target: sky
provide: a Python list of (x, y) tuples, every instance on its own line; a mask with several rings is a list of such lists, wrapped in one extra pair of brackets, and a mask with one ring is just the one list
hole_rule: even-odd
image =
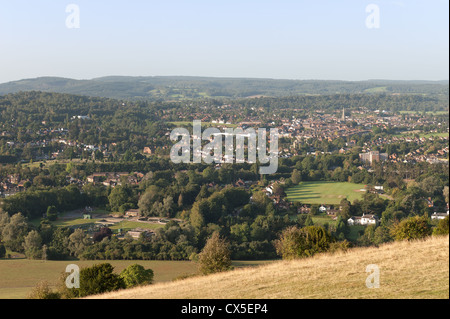
[(449, 80), (449, 0), (240, 0), (171, 0), (157, 1), (131, 0), (123, 1), (107, 0), (0, 0), (0, 83), (43, 76), (57, 76), (78, 79), (86, 79), (114, 75), (141, 76), (197, 76), (295, 79), (346, 80), (355, 81), (373, 79), (406, 80)]

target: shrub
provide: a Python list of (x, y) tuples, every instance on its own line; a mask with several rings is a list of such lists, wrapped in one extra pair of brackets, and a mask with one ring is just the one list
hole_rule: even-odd
[(124, 282), (127, 288), (129, 288), (141, 285), (148, 285), (153, 282), (154, 272), (150, 269), (145, 269), (142, 265), (134, 264), (129, 266), (120, 273), (120, 277)]
[(279, 240), (275, 241), (276, 252), (284, 259), (294, 259), (298, 257), (298, 253), (300, 249), (301, 241), (302, 241), (300, 229), (296, 226), (292, 226), (285, 229), (280, 236)]
[(46, 214), (46, 217), (51, 221), (55, 221), (57, 219), (58, 213), (56, 206), (52, 205), (53, 206), (48, 206)]
[(62, 287), (64, 297), (69, 298), (73, 298), (84, 297), (90, 295), (99, 294), (126, 288), (126, 286), (122, 278), (117, 274), (113, 273), (114, 267), (108, 263), (101, 264), (98, 264), (91, 267), (84, 268), (80, 270), (80, 288), (65, 288), (65, 279), (68, 277), (63, 275), (61, 278), (63, 280)]
[(308, 226), (301, 228), (294, 226), (285, 229), (280, 236), (280, 237), (275, 243), (275, 247), (278, 254), (284, 259), (293, 259), (312, 256), (317, 253), (328, 251), (331, 243), (331, 235), (321, 226)]
[(218, 232), (215, 232), (208, 240), (205, 246), (198, 256), (199, 270), (202, 274), (209, 274), (229, 270), (231, 267), (231, 253), (228, 247), (228, 243), (222, 238), (220, 236)]
[(424, 238), (431, 235), (431, 229), (428, 223), (428, 217), (424, 215), (425, 216), (414, 216), (403, 220), (399, 223), (393, 226), (391, 233), (393, 238), (398, 241), (405, 240), (412, 240)]
[(28, 296), (28, 299), (60, 299), (61, 295), (57, 292), (53, 292), (49, 286), (48, 282), (46, 281), (41, 281), (32, 289)]
[(344, 241), (335, 242), (330, 244), (329, 252), (333, 253), (338, 252), (346, 252), (352, 247), (352, 243), (347, 240), (342, 240)]

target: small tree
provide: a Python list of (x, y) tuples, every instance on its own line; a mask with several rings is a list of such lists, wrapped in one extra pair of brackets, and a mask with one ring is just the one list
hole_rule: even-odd
[(291, 176), (291, 180), (294, 185), (298, 185), (301, 182), (302, 178), (301, 173), (296, 169), (294, 169)]
[(279, 239), (275, 243), (275, 247), (278, 254), (284, 259), (294, 259), (298, 257), (298, 253), (300, 249), (300, 243), (302, 239), (301, 236), (300, 230), (297, 226), (292, 226), (285, 229), (281, 234)]
[(335, 236), (338, 237), (341, 235), (345, 236), (343, 237), (347, 236), (350, 230), (342, 217), (343, 216), (338, 216), (336, 224), (336, 227)]
[(338, 213), (337, 211), (337, 216), (341, 216), (344, 220), (348, 220), (351, 216), (351, 202), (346, 199), (342, 199), (340, 203), (340, 209)]
[(120, 276), (124, 282), (127, 288), (129, 288), (141, 285), (148, 285), (153, 282), (154, 272), (150, 269), (145, 269), (142, 265), (134, 264), (129, 266), (120, 273)]
[(7, 219), (7, 223), (3, 225), (3, 227), (1, 235), (2, 241), (6, 248), (12, 251), (23, 252), (23, 245), (24, 239), (27, 235), (29, 231), (29, 226), (26, 218), (20, 213), (15, 213), (12, 217)]
[(220, 236), (218, 232), (214, 232), (212, 236), (208, 240), (205, 246), (201, 252), (198, 256), (199, 270), (202, 274), (208, 274), (230, 270), (231, 266), (231, 253), (228, 247), (228, 243), (222, 238)]
[(81, 254), (89, 244), (89, 236), (81, 229), (77, 228), (69, 237), (68, 250), (69, 248), (70, 252), (73, 256), (77, 256)]
[(314, 224), (313, 220), (312, 219), (311, 214), (308, 214), (304, 223), (305, 226), (313, 226)]
[(36, 230), (31, 230), (25, 238), (23, 245), (26, 257), (30, 259), (36, 259), (41, 258), (42, 252), (42, 239), (40, 235)]
[(57, 218), (57, 210), (56, 206), (48, 206), (46, 214), (46, 217), (51, 221), (55, 221)]

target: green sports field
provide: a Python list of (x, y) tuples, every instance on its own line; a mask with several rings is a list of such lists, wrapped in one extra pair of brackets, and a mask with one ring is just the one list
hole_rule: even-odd
[(356, 199), (361, 199), (364, 192), (360, 190), (365, 189), (366, 185), (344, 182), (329, 182), (314, 181), (310, 182), (301, 182), (300, 184), (286, 190), (287, 198), (289, 201), (296, 202), (300, 202), (304, 204), (322, 204), (335, 205), (339, 204), (341, 200), (345, 198), (351, 202), (352, 202)]

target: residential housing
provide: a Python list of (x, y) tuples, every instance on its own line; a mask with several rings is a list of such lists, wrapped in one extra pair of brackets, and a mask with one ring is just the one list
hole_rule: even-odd
[(353, 216), (351, 217), (347, 220), (347, 224), (350, 226), (357, 225), (364, 225), (362, 226), (371, 225), (377, 225), (379, 220), (377, 216), (372, 214), (363, 214), (363, 216)]

